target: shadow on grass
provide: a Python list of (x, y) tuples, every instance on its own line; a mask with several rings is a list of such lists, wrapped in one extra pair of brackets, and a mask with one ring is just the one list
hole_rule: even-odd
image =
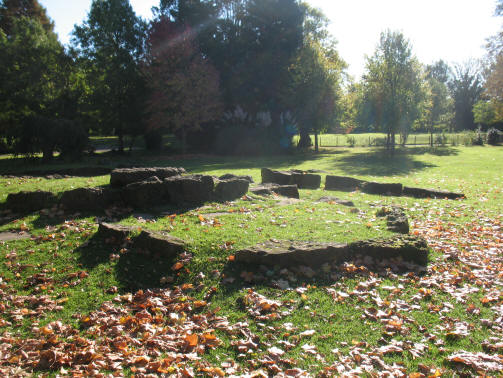
[(455, 154), (456, 150), (450, 149), (446, 150), (422, 148), (405, 148), (395, 150), (394, 155), (390, 155), (387, 151), (382, 149), (369, 151), (370, 152), (352, 154), (345, 156), (340, 159), (335, 161), (335, 166), (347, 174), (365, 176), (369, 175), (374, 176), (385, 176), (404, 175), (430, 168), (436, 167), (436, 165), (416, 160), (413, 156), (429, 153), (433, 153), (439, 156), (445, 156)]
[(105, 264), (114, 259), (118, 259), (111, 274), (114, 274), (120, 286), (121, 291), (125, 292), (148, 288), (156, 288), (160, 286), (161, 277), (168, 275), (174, 262), (174, 258), (163, 258), (159, 256), (153, 256), (147, 251), (128, 248), (128, 245), (123, 246), (112, 244), (107, 244), (103, 237), (96, 233), (87, 243), (74, 251), (79, 256), (78, 260), (81, 265), (87, 269), (92, 269), (101, 264)]

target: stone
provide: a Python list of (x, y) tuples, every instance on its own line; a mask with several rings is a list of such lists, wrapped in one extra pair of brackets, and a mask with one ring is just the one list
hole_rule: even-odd
[(420, 265), (427, 265), (428, 260), (429, 248), (427, 243), (423, 238), (410, 235), (398, 235), (388, 239), (373, 239), (355, 242), (350, 244), (349, 248), (352, 254), (372, 257), (378, 261), (391, 258), (401, 258), (405, 260), (414, 262)]
[(398, 196), (401, 196), (403, 191), (403, 185), (399, 183), (387, 183), (369, 182), (365, 182), (361, 184), (361, 188), (362, 192), (369, 194)]
[(170, 203), (177, 205), (188, 204), (199, 204), (212, 200), (215, 184), (215, 180), (212, 176), (194, 175), (189, 176), (177, 176), (166, 178), (164, 181), (164, 185), (166, 189)]
[(166, 186), (164, 184), (160, 179), (154, 176), (143, 181), (129, 184), (124, 187), (122, 191), (122, 196), (125, 203), (135, 209), (140, 209), (149, 208), (166, 204), (168, 203), (167, 197), (168, 197)]
[(110, 174), (110, 185), (117, 187), (122, 187), (135, 182), (139, 182), (151, 177), (155, 176), (161, 179), (161, 180), (166, 178), (180, 175), (186, 171), (182, 168), (168, 167), (151, 167), (149, 168), (118, 168), (113, 170)]
[(301, 265), (314, 266), (318, 266), (335, 261), (340, 262), (347, 260), (349, 257), (349, 249), (347, 244), (312, 243), (306, 242), (279, 241), (274, 242), (269, 241), (243, 250), (237, 251), (235, 255), (235, 261), (247, 264), (272, 266), (276, 265), (281, 266), (296, 266)]
[(460, 193), (456, 193), (445, 191), (431, 189), (427, 189), (410, 187), (403, 187), (403, 195), (412, 197), (417, 198), (423, 198), (454, 199), (452, 200), (466, 198), (464, 194)]
[(290, 172), (277, 171), (266, 168), (261, 169), (262, 184), (268, 183), (272, 183), (280, 185), (290, 185), (292, 182), (292, 173)]
[(126, 226), (114, 224), (106, 223), (104, 222), (99, 224), (98, 230), (97, 234), (101, 237), (108, 240), (112, 243), (118, 244), (122, 244), (133, 232), (134, 228)]
[(235, 261), (239, 263), (270, 266), (295, 266), (304, 265), (314, 267), (319, 267), (326, 263), (338, 263), (350, 260), (358, 256), (369, 256), (379, 261), (391, 258), (400, 258), (423, 265), (427, 265), (429, 249), (425, 240), (419, 237), (402, 235), (387, 239), (372, 239), (349, 244), (329, 243), (318, 243), (287, 241), (266, 242), (235, 252)]
[(38, 190), (30, 192), (26, 191), (22, 191), (17, 193), (10, 193), (7, 197), (6, 204), (6, 208), (16, 212), (31, 212), (40, 210), (44, 208), (48, 208), (53, 206), (56, 202), (56, 196), (51, 192)]
[(301, 170), (281, 171), (272, 170), (268, 168), (262, 168), (261, 172), (262, 180), (262, 184), (271, 183), (281, 185), (297, 185), (298, 189), (318, 189), (321, 184), (321, 176), (317, 174), (309, 173)]
[(231, 201), (240, 198), (245, 195), (248, 191), (250, 182), (248, 180), (237, 178), (232, 178), (218, 181), (215, 187), (214, 194), (216, 200), (223, 201)]
[(399, 207), (394, 206), (390, 207), (384, 207), (378, 211), (376, 215), (379, 217), (386, 217), (387, 226), (388, 230), (394, 232), (405, 234), (409, 234), (409, 224), (407, 216), (404, 210)]
[(336, 197), (324, 196), (326, 197), (323, 197), (319, 198), (317, 202), (322, 203), (333, 203), (349, 207), (355, 207), (355, 205), (352, 201), (348, 200), (343, 200)]
[(250, 187), (250, 192), (254, 194), (263, 196), (275, 194), (291, 198), (299, 199), (300, 198), (297, 185), (281, 185), (269, 183), (268, 184), (264, 184), (251, 188)]
[(115, 203), (119, 204), (122, 201), (120, 192), (107, 188), (95, 187), (93, 188), (77, 188), (63, 193), (60, 200), (60, 204), (67, 210), (74, 211), (85, 211), (92, 210), (90, 211), (102, 210), (110, 206)]
[(185, 242), (178, 238), (176, 238), (164, 233), (147, 231), (142, 231), (139, 236), (136, 237), (133, 242), (133, 247), (139, 249), (146, 250), (153, 254), (156, 254), (169, 259), (183, 252), (185, 247)]
[(319, 189), (321, 184), (321, 176), (317, 174), (314, 174), (302, 172), (300, 173), (292, 173), (290, 184), (296, 184), (299, 189)]
[(227, 173), (229, 174), (225, 174), (219, 177), (219, 180), (239, 179), (242, 179), (247, 181), (250, 183), (254, 183), (252, 176), (248, 175), (237, 175), (231, 174)]
[(364, 181), (350, 177), (340, 176), (327, 175), (325, 183), (325, 190), (336, 191), (354, 191), (358, 189), (365, 181)]

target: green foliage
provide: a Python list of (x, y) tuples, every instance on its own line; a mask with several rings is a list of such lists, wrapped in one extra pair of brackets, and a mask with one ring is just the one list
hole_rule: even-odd
[(75, 49), (84, 65), (88, 84), (91, 89), (89, 100), (89, 109), (99, 129), (103, 132), (115, 132), (119, 137), (119, 152), (124, 150), (123, 134), (137, 135), (142, 133), (143, 99), (145, 92), (145, 84), (139, 68), (144, 56), (144, 42), (146, 26), (145, 22), (136, 16), (128, 0), (93, 0), (87, 20), (81, 25), (75, 27), (72, 41)]
[(222, 106), (220, 96), (218, 73), (207, 59), (195, 45), (194, 34), (191, 29), (177, 24), (164, 16), (151, 24), (148, 41), (148, 51), (147, 58), (148, 64), (144, 66), (143, 73), (147, 79), (150, 95), (147, 104), (149, 130), (164, 128), (173, 133), (181, 133), (182, 151), (186, 151), (187, 135), (190, 131), (197, 130), (206, 123), (219, 118), (222, 113)]
[(412, 53), (410, 44), (401, 33), (388, 31), (381, 34), (380, 42), (373, 56), (368, 58), (364, 80), (365, 89), (376, 114), (377, 124), (381, 126), (388, 136), (387, 149), (395, 149), (395, 134), (400, 133), (402, 140), (406, 139), (412, 124), (419, 116), (419, 107), (424, 96), (422, 89), (421, 72), (420, 65)]
[(475, 130), (475, 124), (473, 110), (474, 105), (478, 102), (483, 91), (482, 80), (478, 67), (472, 62), (469, 62), (464, 65), (459, 65), (455, 66), (452, 76), (448, 84), (454, 103), (454, 128), (457, 130)]
[(491, 145), (495, 145), (499, 144), (500, 140), (500, 133), (497, 129), (493, 128), (492, 128), (488, 130), (486, 138), (487, 138), (487, 143)]
[(12, 35), (16, 33), (14, 24), (21, 18), (28, 18), (40, 23), (45, 31), (45, 32), (54, 34), (54, 24), (47, 15), (46, 10), (37, 0), (2, 0), (0, 3), (0, 29), (2, 29), (6, 35)]
[(29, 156), (42, 152), (45, 161), (52, 159), (54, 151), (59, 151), (61, 158), (68, 158), (75, 159), (79, 157), (88, 146), (89, 142), (87, 134), (85, 130), (78, 122), (62, 119), (50, 119), (38, 116), (31, 116), (23, 120), (21, 129), (14, 142), (14, 152), (17, 154), (23, 154)]

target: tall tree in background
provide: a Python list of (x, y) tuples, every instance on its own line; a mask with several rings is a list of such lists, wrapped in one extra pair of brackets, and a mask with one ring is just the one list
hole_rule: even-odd
[(433, 134), (440, 127), (444, 127), (450, 125), (453, 116), (452, 112), (453, 104), (449, 94), (447, 83), (449, 76), (449, 67), (441, 60), (426, 67), (426, 83), (427, 96), (423, 110), (423, 117), (426, 128), (430, 134), (430, 144), (433, 148), (434, 141)]
[(135, 136), (142, 132), (141, 124), (143, 116), (143, 97), (145, 93), (145, 83), (141, 73), (140, 68), (144, 54), (146, 24), (141, 18), (137, 17), (128, 0), (93, 0), (87, 20), (80, 26), (75, 27), (72, 41), (82, 61), (87, 65), (88, 81), (92, 89), (92, 97), (91, 102), (97, 116), (96, 119), (102, 130), (110, 132), (114, 130), (119, 139), (119, 151), (124, 152), (124, 135), (129, 134)]
[(300, 137), (298, 147), (303, 148), (311, 145), (310, 133), (314, 133), (315, 139), (315, 150), (318, 151), (318, 135), (326, 130), (336, 122), (337, 105), (340, 98), (342, 73), (346, 66), (345, 62), (340, 58), (335, 47), (336, 43), (327, 30), (328, 21), (321, 11), (303, 3), (302, 6), (305, 13), (304, 20), (304, 40), (303, 45), (290, 69), (292, 94), (291, 98), (295, 101), (291, 105), (297, 121)]
[(179, 25), (165, 16), (162, 16), (152, 24), (148, 40), (148, 63), (144, 69), (150, 91), (147, 107), (149, 122), (149, 129), (153, 130), (161, 128), (165, 128), (174, 133), (180, 133), (183, 153), (186, 153), (187, 135), (189, 131), (200, 129), (204, 123), (217, 119), (221, 115), (222, 105), (220, 99), (218, 73), (197, 47), (194, 34), (188, 26)]
[(54, 23), (49, 18), (44, 7), (39, 4), (38, 0), (0, 0), (0, 27), (7, 36), (13, 33), (13, 23), (19, 18), (24, 17), (38, 21), (46, 32), (54, 33)]
[(474, 130), (476, 127), (474, 120), (473, 107), (480, 99), (483, 92), (483, 81), (478, 66), (473, 62), (468, 62), (463, 65), (459, 65), (455, 66), (450, 80), (448, 84), (454, 103), (454, 129), (459, 130)]
[(376, 112), (377, 118), (377, 124), (383, 127), (383, 131), (387, 134), (387, 149), (393, 151), (395, 147), (395, 136), (399, 131), (404, 143), (412, 124), (419, 116), (419, 106), (422, 100), (421, 79), (420, 65), (412, 54), (410, 44), (401, 33), (388, 31), (381, 34), (380, 42), (373, 56), (368, 58), (364, 79), (366, 90)]

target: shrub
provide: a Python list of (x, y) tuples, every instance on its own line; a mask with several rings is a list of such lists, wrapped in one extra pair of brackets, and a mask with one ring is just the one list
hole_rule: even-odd
[(492, 128), (488, 130), (487, 135), (487, 143), (491, 145), (497, 145), (499, 142), (500, 134), (498, 130), (494, 128)]
[(34, 116), (25, 118), (13, 144), (14, 153), (28, 156), (32, 156), (37, 153), (42, 152), (44, 161), (52, 159), (54, 151), (60, 151), (62, 158), (78, 158), (89, 145), (89, 140), (86, 130), (78, 122), (64, 119), (51, 119), (39, 116)]
[(475, 137), (472, 142), (473, 145), (482, 146), (484, 145), (482, 134), (480, 126), (477, 130), (476, 134), (475, 132)]

